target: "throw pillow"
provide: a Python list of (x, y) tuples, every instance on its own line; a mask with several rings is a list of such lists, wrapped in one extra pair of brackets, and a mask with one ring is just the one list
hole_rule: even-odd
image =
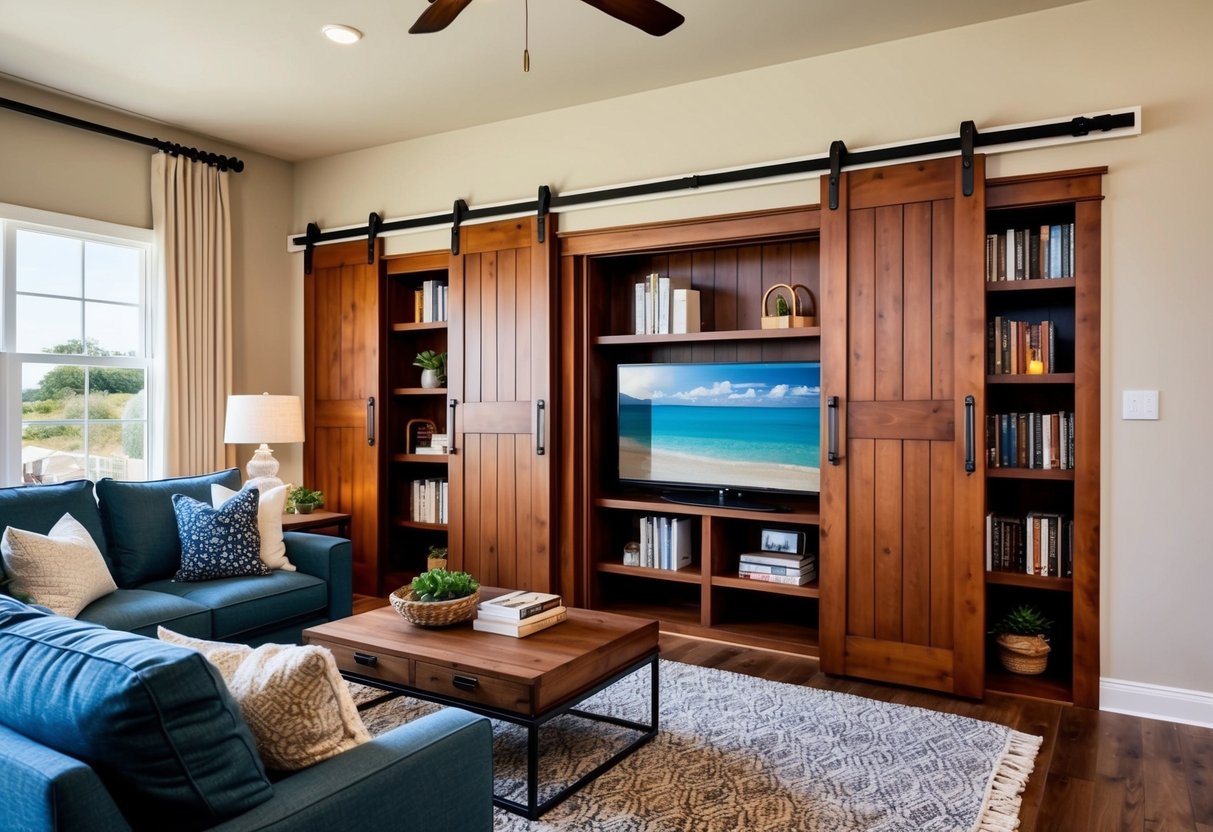
[(272, 571), (260, 560), (260, 536), (257, 525), (259, 491), (252, 489), (239, 493), (218, 509), (182, 494), (173, 495), (172, 500), (177, 522), (181, 551), (181, 566), (172, 580), (181, 582), (211, 580), (219, 578), (252, 575), (269, 575)]
[(346, 684), (340, 675), (331, 652), (322, 647), (267, 644), (257, 648), (196, 639), (180, 635), (161, 627), (157, 632), (162, 640), (197, 649), (219, 669), (254, 736), (263, 762), (269, 769), (298, 770), (342, 753), (370, 739)]
[(116, 585), (97, 545), (85, 527), (69, 513), (63, 515), (46, 535), (9, 526), (4, 532), (0, 545), (5, 569), (12, 580), (11, 590), (29, 595), (38, 603), (63, 616), (74, 618), (91, 602), (116, 590)]
[[(269, 488), (259, 486), (260, 492), (257, 520), (261, 543), (260, 556), (263, 563), (271, 569), (281, 569), (285, 571), (296, 571), (296, 567), (287, 558), (283, 532), (282, 521), (288, 490), (286, 484)], [(211, 484), (212, 507), (219, 508), (239, 492), (218, 484)], [(243, 490), (252, 490), (247, 484)]]

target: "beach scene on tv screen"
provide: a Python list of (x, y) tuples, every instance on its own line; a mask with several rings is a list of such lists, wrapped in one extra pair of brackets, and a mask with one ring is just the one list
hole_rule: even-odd
[(619, 366), (619, 476), (625, 480), (807, 492), (818, 492), (820, 479), (820, 366), (814, 362), (789, 363), (681, 364), (625, 365)]

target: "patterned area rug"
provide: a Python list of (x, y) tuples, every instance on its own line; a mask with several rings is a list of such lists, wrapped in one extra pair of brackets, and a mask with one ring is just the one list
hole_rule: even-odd
[[(496, 809), (496, 829), (507, 832), (596, 831), (625, 832), (840, 832), (847, 829), (898, 832), (1016, 830), (1021, 795), (1042, 740), (995, 723), (668, 661), (660, 662), (660, 733), (656, 738), (535, 822)], [(636, 735), (632, 731), (566, 715), (547, 724), (541, 732), (541, 798), (588, 771)], [(512, 724), (494, 722), (495, 790), (525, 803), (525, 733)], [(587, 701), (582, 709), (647, 722), (649, 671), (647, 667)], [(401, 697), (362, 713), (372, 735), (436, 709), (433, 705)], [(378, 693), (352, 684), (356, 699), (364, 701)]]

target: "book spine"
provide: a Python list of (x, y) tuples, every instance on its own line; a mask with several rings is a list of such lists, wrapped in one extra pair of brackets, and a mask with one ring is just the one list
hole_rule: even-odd
[(815, 572), (816, 568), (815, 564), (810, 564), (803, 567), (793, 567), (777, 566), (762, 564), (755, 564), (742, 561), (739, 565), (739, 573), (781, 575), (795, 575), (797, 576), (811, 572)]
[(739, 577), (749, 580), (761, 581), (788, 585), (799, 586), (809, 583), (816, 578), (816, 571), (806, 575), (777, 575), (761, 573), (739, 573)]
[(646, 307), (645, 288), (645, 284), (641, 283), (635, 284), (634, 293), (635, 298), (634, 303), (634, 334), (641, 335), (646, 334), (646, 317), (645, 313)]
[(1062, 250), (1061, 229), (1061, 225), (1053, 225), (1049, 227), (1050, 234), (1049, 243), (1049, 278), (1062, 278)]

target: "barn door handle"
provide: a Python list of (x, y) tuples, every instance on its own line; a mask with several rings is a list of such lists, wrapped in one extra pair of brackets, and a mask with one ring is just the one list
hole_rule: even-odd
[(976, 471), (975, 452), (975, 398), (971, 395), (966, 395), (964, 402), (965, 411), (964, 422), (965, 464), (965, 473), (972, 473)]
[(455, 421), (456, 419), (456, 410), (458, 403), (457, 399), (451, 398), (448, 403), (449, 411), (448, 429), (449, 439), (448, 453), (452, 455), (457, 454)]
[(829, 464), (837, 466), (840, 461), (838, 450), (838, 417), (839, 397), (830, 395), (827, 399), (827, 419), (828, 423), (827, 456)]
[(536, 454), (540, 456), (545, 455), (545, 440), (546, 406), (543, 398), (536, 401)]
[(375, 444), (375, 397), (368, 397), (367, 402), (366, 421), (367, 419), (367, 444), (371, 446)]

